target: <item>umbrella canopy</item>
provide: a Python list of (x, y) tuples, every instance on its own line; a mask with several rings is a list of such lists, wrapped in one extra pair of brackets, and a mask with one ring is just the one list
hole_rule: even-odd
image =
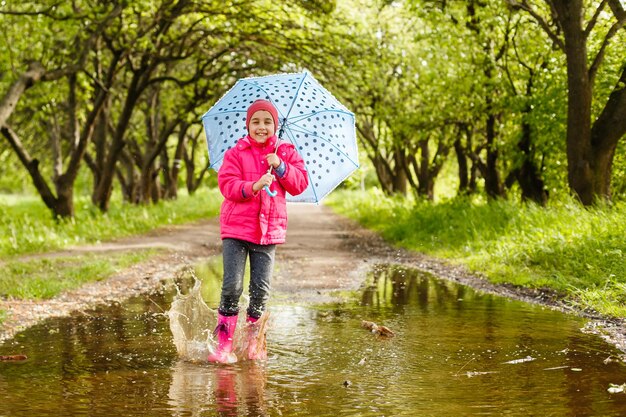
[(309, 186), (303, 193), (297, 196), (287, 195), (287, 201), (306, 202), (319, 202), (353, 172), (359, 167), (355, 129), (354, 115), (307, 72), (240, 79), (202, 118), (207, 140), (211, 167), (218, 171), (222, 163), (224, 153), (236, 144), (238, 140), (247, 134), (245, 123), (247, 109), (256, 99), (265, 99), (271, 101), (278, 110), (280, 127), (279, 136), (282, 141), (292, 142), (304, 160), (309, 178)]

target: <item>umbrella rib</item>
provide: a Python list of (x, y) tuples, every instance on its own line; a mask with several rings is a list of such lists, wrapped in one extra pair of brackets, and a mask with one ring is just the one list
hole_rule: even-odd
[(317, 116), (323, 113), (331, 113), (329, 112), (344, 114), (351, 117), (355, 117), (353, 113), (348, 111), (335, 109), (326, 109), (324, 110), (316, 111), (298, 116), (294, 117), (287, 121), (288, 124), (291, 124), (296, 123), (307, 118)]
[(291, 105), (287, 113), (284, 117), (284, 120), (287, 120), (295, 104), (296, 100), (308, 73), (305, 72), (295, 93), (293, 97), (294, 97), (291, 103)]
[[(309, 134), (323, 141), (334, 148), (335, 150), (339, 152), (351, 162), (358, 167), (358, 163), (352, 160), (350, 156), (342, 150), (331, 141), (321, 136), (309, 131), (303, 130), (293, 129), (294, 132)], [(294, 145), (298, 146), (295, 139), (295, 137), (292, 133), (290, 140), (294, 143)], [(291, 134), (293, 126), (288, 127)]]
[(316, 135), (314, 132), (306, 129), (301, 126), (287, 125), (284, 127), (288, 127), (294, 131), (300, 133), (308, 134), (312, 135)]
[(210, 164), (210, 168), (214, 168), (219, 162), (223, 160), (223, 156), (219, 158), (218, 159), (218, 160)]
[(236, 109), (232, 110), (225, 110), (212, 113), (207, 112), (203, 117), (208, 116), (220, 115), (230, 113), (244, 113), (244, 115), (247, 111), (247, 109)]
[[(314, 195), (315, 200), (319, 202), (316, 190), (313, 184), (313, 180), (310, 173), (308, 169), (306, 170), (309, 180), (309, 184)], [(298, 142), (295, 138), (295, 136), (291, 131), (290, 127), (285, 127), (286, 130), (290, 140), (293, 144), (298, 150)]]

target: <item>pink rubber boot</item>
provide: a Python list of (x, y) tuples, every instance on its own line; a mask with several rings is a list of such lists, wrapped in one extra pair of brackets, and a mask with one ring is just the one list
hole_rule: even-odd
[(230, 316), (225, 316), (218, 313), (218, 323), (214, 333), (217, 337), (217, 347), (214, 352), (210, 353), (208, 357), (208, 362), (229, 363), (237, 362), (237, 358), (233, 351), (233, 342), (234, 334), (237, 323), (238, 315)]
[(260, 331), (260, 323), (257, 323), (259, 319), (247, 315), (246, 323), (247, 331), (247, 355), (249, 360), (266, 360), (267, 358), (266, 340), (264, 330), (262, 334)]

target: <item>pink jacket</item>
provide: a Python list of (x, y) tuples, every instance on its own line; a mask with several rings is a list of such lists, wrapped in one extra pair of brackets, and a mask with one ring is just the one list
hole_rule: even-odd
[(277, 154), (286, 166), (282, 178), (275, 173), (276, 179), (269, 188), (278, 194), (274, 197), (269, 196), (264, 190), (254, 193), (251, 185), (269, 170), (265, 155), (274, 152), (277, 137), (273, 136), (264, 144), (260, 144), (248, 136), (239, 140), (236, 145), (225, 153), (223, 163), (218, 172), (218, 184), (221, 192), (225, 198), (220, 211), (221, 238), (234, 238), (262, 245), (285, 243), (287, 223), (286, 191), (295, 196), (303, 192), (308, 187), (308, 177), (304, 162), (292, 144), (283, 142), (278, 146)]

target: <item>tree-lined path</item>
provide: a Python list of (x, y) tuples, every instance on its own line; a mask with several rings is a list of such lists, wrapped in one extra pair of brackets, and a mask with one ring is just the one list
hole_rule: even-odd
[[(289, 226), (287, 243), (278, 247), (273, 289), (279, 295), (287, 295), (290, 300), (301, 302), (324, 302), (333, 300), (332, 291), (357, 290), (362, 285), (367, 272), (377, 264), (395, 263), (408, 265), (442, 278), (468, 285), (479, 290), (556, 308), (563, 309), (563, 305), (549, 293), (508, 286), (497, 286), (467, 272), (464, 268), (439, 260), (391, 246), (376, 234), (343, 217), (336, 215), (325, 205), (289, 204)], [(116, 302), (138, 294), (153, 291), (161, 286), (163, 280), (172, 278), (191, 265), (205, 261), (210, 257), (219, 256), (221, 248), (218, 219), (214, 218), (197, 223), (159, 229), (144, 235), (93, 245), (70, 248), (65, 251), (39, 255), (38, 258), (96, 252), (113, 252), (160, 248), (165, 252), (150, 260), (127, 269), (107, 280), (87, 285), (77, 290), (67, 292), (50, 300), (0, 300), (0, 308), (10, 313), (0, 329), (0, 339), (11, 337), (17, 331), (49, 317), (65, 315), (90, 309), (99, 304)], [(619, 326), (611, 328), (613, 342), (626, 349), (623, 332)]]

